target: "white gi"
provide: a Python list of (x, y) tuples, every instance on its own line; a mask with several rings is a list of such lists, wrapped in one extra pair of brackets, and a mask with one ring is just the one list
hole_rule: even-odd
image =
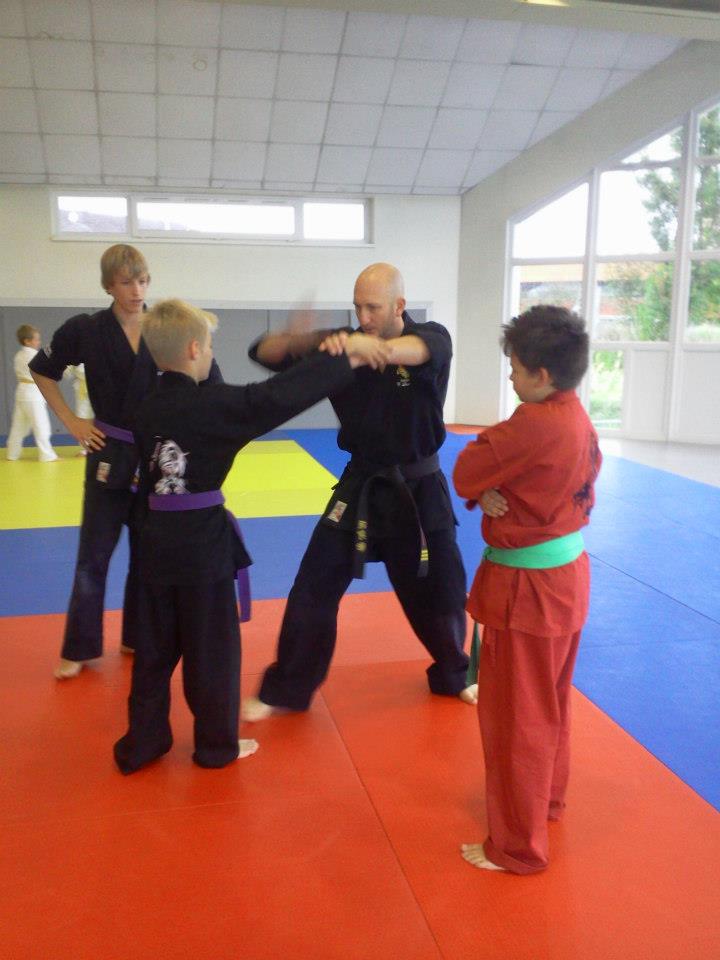
[(38, 350), (28, 346), (22, 346), (14, 358), (14, 370), (17, 381), (14, 409), (11, 426), (7, 441), (7, 460), (17, 460), (20, 456), (23, 440), (32, 430), (38, 450), (38, 460), (43, 461), (54, 461), (58, 458), (50, 443), (51, 427), (46, 403), (27, 366)]

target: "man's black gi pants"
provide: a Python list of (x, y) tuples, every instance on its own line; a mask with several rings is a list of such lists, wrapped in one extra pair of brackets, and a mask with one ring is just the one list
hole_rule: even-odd
[(108, 489), (94, 479), (99, 457), (90, 454), (86, 465), (83, 510), (78, 551), (73, 586), (68, 609), (61, 657), (70, 660), (87, 660), (101, 656), (103, 652), (103, 613), (108, 566), (124, 525), (128, 525), (130, 561), (125, 586), (121, 643), (134, 649), (137, 630), (137, 603), (138, 581), (137, 548), (138, 532), (136, 495), (129, 490)]
[(161, 756), (171, 748), (173, 739), (169, 721), (171, 676), (181, 657), (185, 698), (194, 717), (194, 762), (203, 767), (222, 767), (236, 759), (238, 754), (239, 692), (241, 655), (239, 623), (234, 579), (230, 577), (209, 583), (166, 586), (142, 583), (139, 596), (139, 610), (142, 626), (136, 647), (129, 700), (129, 730), (114, 746), (115, 759), (123, 773), (130, 773)]
[[(326, 677), (335, 646), (339, 603), (352, 580), (354, 532), (332, 528), (320, 521), (316, 527), (304, 556), (288, 599), (279, 639), (277, 660), (265, 673), (259, 694), (263, 702), (296, 710), (306, 710), (316, 689)], [(372, 558), (384, 561), (391, 582), (410, 624), (434, 661), (427, 671), (430, 688), (434, 693), (456, 695), (467, 686), (468, 657), (463, 651), (466, 634), (466, 582), (464, 568), (452, 529), (427, 533), (429, 564), (427, 577), (418, 578), (418, 540), (416, 531), (406, 538), (394, 537), (372, 541)]]

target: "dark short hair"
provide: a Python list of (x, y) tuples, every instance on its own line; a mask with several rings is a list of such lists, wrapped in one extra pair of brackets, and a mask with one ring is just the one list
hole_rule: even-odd
[(587, 370), (589, 359), (589, 340), (584, 321), (581, 317), (565, 308), (551, 305), (536, 305), (503, 325), (502, 347), (506, 356), (514, 354), (524, 367), (534, 373), (544, 367), (549, 373), (554, 386), (560, 390), (569, 390), (577, 386)]

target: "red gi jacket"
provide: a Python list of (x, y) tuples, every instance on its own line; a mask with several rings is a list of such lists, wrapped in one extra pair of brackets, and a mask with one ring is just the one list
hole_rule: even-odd
[[(522, 403), (510, 418), (484, 431), (460, 453), (452, 477), (459, 496), (476, 501), (486, 489), (498, 488), (509, 504), (508, 512), (501, 518), (482, 517), (482, 531), (485, 542), (494, 547), (515, 548), (537, 544), (578, 530), (587, 524), (594, 501), (594, 483), (602, 461), (596, 433), (575, 391), (557, 391), (540, 403)], [(515, 569), (483, 560), (476, 574), (466, 607), (474, 620), (497, 629), (512, 629), (539, 636), (556, 636), (580, 630), (587, 616), (589, 596), (589, 561), (585, 553), (572, 563), (549, 569)]]

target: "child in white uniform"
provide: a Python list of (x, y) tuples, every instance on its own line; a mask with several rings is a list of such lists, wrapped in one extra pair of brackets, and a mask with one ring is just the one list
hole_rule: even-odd
[(54, 461), (58, 458), (50, 443), (51, 427), (46, 403), (29, 370), (28, 364), (37, 353), (41, 343), (39, 331), (30, 325), (24, 324), (19, 327), (16, 334), (20, 347), (14, 358), (14, 370), (17, 381), (15, 403), (10, 431), (7, 441), (7, 459), (13, 461), (19, 459), (24, 438), (32, 431), (38, 450), (38, 460), (43, 461)]

